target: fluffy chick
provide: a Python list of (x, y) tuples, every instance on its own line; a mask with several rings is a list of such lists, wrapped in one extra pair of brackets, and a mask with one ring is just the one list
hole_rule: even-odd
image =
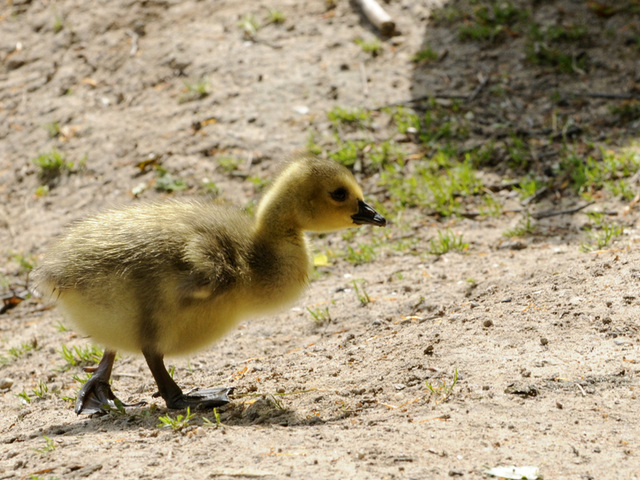
[(60, 307), (78, 329), (106, 347), (104, 356), (91, 379), (81, 388), (75, 408), (76, 413), (102, 412), (117, 400), (108, 384), (116, 350), (142, 352), (168, 408), (213, 407), (228, 403), (229, 388), (202, 390), (185, 395), (167, 372), (163, 360), (165, 355), (185, 354), (204, 347), (220, 337), (243, 318), (274, 311), (294, 301), (307, 285), (311, 262), (304, 231), (326, 232), (364, 224), (385, 226), (385, 219), (364, 202), (361, 188), (348, 170), (332, 161), (304, 155), (288, 163), (260, 203), (254, 219), (239, 209), (193, 201), (172, 201), (131, 206), (102, 213), (77, 223), (49, 250), (35, 275), (39, 290), (57, 299)]

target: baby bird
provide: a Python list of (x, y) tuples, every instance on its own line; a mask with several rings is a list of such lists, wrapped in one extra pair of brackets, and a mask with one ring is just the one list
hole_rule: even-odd
[(325, 232), (366, 224), (385, 226), (387, 221), (364, 201), (362, 191), (351, 172), (335, 162), (302, 155), (288, 163), (259, 204), (254, 219), (239, 209), (193, 201), (172, 201), (131, 206), (99, 214), (75, 224), (47, 253), (36, 274), (37, 289), (57, 300), (62, 310), (77, 328), (105, 347), (104, 355), (91, 378), (81, 387), (75, 407), (76, 414), (103, 412), (119, 403), (110, 387), (110, 376), (117, 350), (143, 353), (160, 393), (169, 409), (222, 406), (227, 403), (231, 388), (204, 389), (185, 394), (168, 373), (164, 364), (164, 355), (182, 355), (204, 347), (220, 337), (243, 318), (274, 311), (294, 301), (308, 284), (311, 262), (304, 231)]

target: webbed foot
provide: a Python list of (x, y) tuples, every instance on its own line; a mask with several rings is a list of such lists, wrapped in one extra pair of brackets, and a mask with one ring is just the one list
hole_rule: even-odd
[(225, 405), (230, 402), (228, 395), (233, 392), (234, 387), (223, 387), (221, 388), (195, 389), (185, 394), (180, 392), (179, 394), (165, 399), (168, 409), (200, 408), (207, 409), (220, 407)]
[(131, 407), (143, 405), (147, 402), (141, 402), (134, 404), (125, 404), (118, 399), (113, 392), (109, 383), (112, 367), (115, 357), (115, 352), (105, 351), (105, 352), (97, 368), (93, 369), (94, 373), (84, 384), (79, 391), (76, 401), (74, 410), (76, 414), (104, 414), (113, 409), (121, 410), (124, 407)]

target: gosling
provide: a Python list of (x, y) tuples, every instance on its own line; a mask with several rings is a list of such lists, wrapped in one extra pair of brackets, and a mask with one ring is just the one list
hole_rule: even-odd
[(48, 251), (36, 273), (36, 283), (41, 292), (57, 300), (61, 309), (77, 328), (105, 347), (104, 354), (92, 376), (80, 389), (75, 406), (76, 414), (102, 413), (122, 404), (110, 388), (110, 377), (117, 351), (142, 352), (168, 409), (211, 408), (227, 404), (232, 388), (203, 389), (184, 394), (163, 365), (165, 355), (183, 355), (205, 347), (223, 335), (243, 318), (275, 311), (293, 302), (307, 285), (312, 266), (304, 231), (327, 232), (365, 224), (386, 226), (386, 219), (364, 202), (362, 190), (349, 170), (332, 161), (303, 156), (288, 162), (260, 203), (254, 219), (239, 209), (193, 201), (177, 201), (131, 206), (102, 213), (77, 223)]

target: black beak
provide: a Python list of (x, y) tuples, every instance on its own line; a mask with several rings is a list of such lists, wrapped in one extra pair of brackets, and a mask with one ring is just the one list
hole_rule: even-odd
[(369, 224), (379, 226), (386, 226), (386, 219), (370, 206), (360, 199), (358, 202), (358, 212), (351, 217), (355, 225), (360, 225)]

